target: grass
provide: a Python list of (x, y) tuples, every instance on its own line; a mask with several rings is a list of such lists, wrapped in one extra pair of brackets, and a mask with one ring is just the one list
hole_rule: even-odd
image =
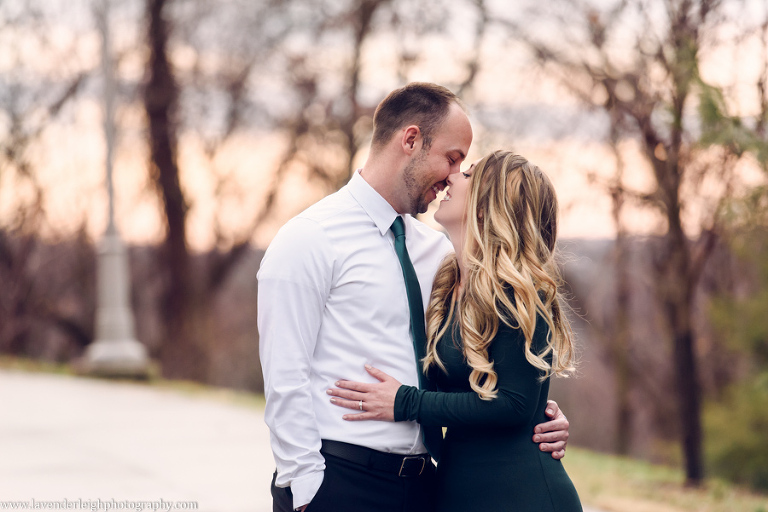
[(684, 485), (684, 476), (681, 470), (637, 460), (598, 453), (569, 446), (564, 464), (576, 487), (583, 502), (609, 512), (768, 512), (768, 497), (747, 491), (722, 480), (709, 479), (701, 489), (689, 488)]
[[(684, 487), (684, 476), (681, 470), (627, 458), (604, 454), (569, 446), (564, 464), (584, 503), (608, 512), (768, 512), (768, 496), (747, 491), (727, 482), (710, 478), (702, 489)], [(145, 385), (202, 399), (209, 399), (251, 408), (264, 409), (264, 397), (260, 394), (213, 387), (193, 382), (164, 380), (157, 376), (145, 381), (138, 381), (136, 385)], [(78, 375), (69, 365), (0, 356), (0, 369), (70, 375)]]
[(20, 371), (49, 373), (65, 375), (74, 375), (75, 373), (69, 365), (59, 363), (42, 361), (9, 356), (5, 355), (0, 355), (0, 369), (7, 369)]

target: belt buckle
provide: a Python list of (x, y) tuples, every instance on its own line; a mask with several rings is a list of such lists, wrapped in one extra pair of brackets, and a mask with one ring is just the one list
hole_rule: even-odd
[(408, 456), (404, 457), (399, 471), (397, 476), (404, 477), (402, 474), (408, 460), (421, 460), (421, 467), (419, 471), (417, 476), (421, 475), (426, 464), (426, 458), (422, 456)]

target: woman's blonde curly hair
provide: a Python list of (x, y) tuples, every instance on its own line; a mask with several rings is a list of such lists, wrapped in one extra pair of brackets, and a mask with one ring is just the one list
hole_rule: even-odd
[[(490, 344), (497, 332), (500, 320), (511, 327), (521, 329), (525, 339), (525, 356), (532, 365), (542, 370), (545, 379), (551, 374), (566, 375), (571, 371), (574, 357), (573, 334), (561, 307), (562, 299), (558, 290), (560, 275), (554, 257), (557, 228), (558, 203), (552, 183), (542, 171), (523, 157), (507, 151), (496, 151), (477, 162), (472, 176), (464, 222), (465, 240), (462, 256), (467, 275), (462, 277), (463, 288), (459, 291), (459, 265), (455, 255), (448, 256), (437, 271), (427, 314), (428, 347), (423, 363), (425, 373), (434, 365), (445, 368), (437, 353), (437, 344), (452, 324), (452, 318), (458, 303), (458, 320), (465, 358), (471, 367), (470, 385), (484, 400), (496, 397), (497, 376), (488, 355)], [(538, 353), (532, 351), (533, 336), (539, 314), (549, 326), (546, 348)], [(545, 358), (552, 353), (550, 365)]]

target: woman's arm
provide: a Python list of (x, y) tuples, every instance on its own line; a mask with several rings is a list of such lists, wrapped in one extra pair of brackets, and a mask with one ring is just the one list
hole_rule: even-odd
[[(415, 420), (424, 425), (451, 426), (485, 425), (490, 426), (514, 426), (527, 423), (533, 416), (538, 406), (542, 385), (539, 371), (525, 359), (522, 333), (516, 329), (510, 329), (502, 324), (489, 350), (489, 356), (493, 361), (498, 380), (496, 398), (483, 401), (475, 391), (454, 393), (427, 391), (409, 386), (403, 386), (389, 375), (374, 368), (366, 367), (369, 372), (381, 382), (375, 384), (344, 381), (336, 382), (339, 389), (327, 390), (332, 402), (337, 405), (361, 412), (345, 415), (343, 419), (353, 421), (368, 420), (401, 421)], [(533, 342), (534, 350), (546, 344), (547, 323), (538, 321)]]
[[(484, 401), (475, 391), (456, 393), (425, 391), (409, 386), (401, 386), (396, 393), (394, 416), (396, 421), (414, 420), (424, 425), (434, 425), (451, 427), (472, 426), (517, 426), (529, 423), (538, 408), (543, 383), (540, 379), (541, 372), (527, 361), (524, 354), (524, 339), (521, 330), (507, 328), (502, 323), (489, 351), (489, 358), (493, 361), (498, 380), (496, 398)], [(538, 321), (533, 342), (534, 349), (545, 345), (548, 328), (546, 322)]]
[[(353, 421), (375, 420), (386, 421), (400, 421), (414, 419), (426, 425), (454, 426), (493, 425), (514, 427), (528, 422), (536, 410), (540, 396), (542, 384), (539, 380), (538, 370), (528, 363), (523, 353), (522, 336), (518, 331), (501, 327), (500, 339), (492, 347), (490, 352), (498, 377), (498, 397), (489, 401), (481, 400), (475, 392), (457, 393), (447, 393), (424, 391), (402, 385), (395, 379), (379, 370), (366, 365), (368, 372), (380, 382), (374, 384), (349, 381), (340, 381), (335, 384), (340, 387), (328, 390), (332, 402), (355, 412), (344, 416), (344, 420)], [(563, 459), (569, 435), (569, 422), (555, 402), (549, 400), (544, 414), (553, 420), (537, 425), (531, 439), (538, 444), (541, 451), (550, 453), (554, 459)], [(545, 345), (547, 328), (545, 322), (537, 322), (533, 346), (539, 350)]]

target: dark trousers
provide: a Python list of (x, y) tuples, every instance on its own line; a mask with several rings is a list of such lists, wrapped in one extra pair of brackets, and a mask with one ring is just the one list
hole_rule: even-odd
[[(324, 453), (326, 465), (323, 482), (319, 490), (307, 508), (305, 512), (434, 512), (435, 467), (429, 462), (420, 476), (402, 477), (394, 473), (380, 471)], [(273, 512), (291, 512), (293, 508), (291, 489), (275, 487), (276, 472), (272, 481)]]

